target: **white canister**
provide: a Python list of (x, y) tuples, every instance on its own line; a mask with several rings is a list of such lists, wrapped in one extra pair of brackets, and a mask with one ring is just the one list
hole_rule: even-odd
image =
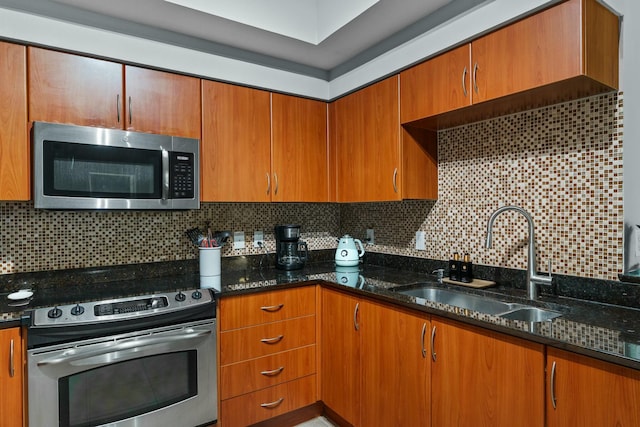
[(201, 276), (217, 276), (221, 274), (221, 247), (199, 247), (199, 267)]

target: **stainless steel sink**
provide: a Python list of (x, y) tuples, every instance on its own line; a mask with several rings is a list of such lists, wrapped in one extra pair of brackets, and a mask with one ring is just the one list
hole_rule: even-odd
[(507, 313), (501, 314), (500, 317), (511, 320), (517, 320), (531, 322), (541, 322), (546, 321), (562, 316), (562, 313), (551, 310), (544, 309), (535, 307), (525, 307)]
[(490, 297), (471, 294), (461, 291), (441, 288), (428, 284), (413, 286), (409, 288), (391, 289), (400, 294), (416, 297), (418, 303), (420, 298), (421, 299), (437, 303), (441, 303), (461, 308), (483, 313), (502, 317), (506, 319), (533, 322), (541, 322), (550, 320), (554, 318), (562, 316), (562, 313), (557, 311), (535, 307), (526, 304), (507, 302), (501, 301)]
[(438, 303), (441, 303), (461, 308), (493, 315), (497, 315), (524, 307), (522, 304), (504, 302), (487, 297), (469, 294), (462, 292), (430, 286), (430, 285), (415, 287), (407, 289), (400, 289), (396, 291), (401, 294), (415, 297)]

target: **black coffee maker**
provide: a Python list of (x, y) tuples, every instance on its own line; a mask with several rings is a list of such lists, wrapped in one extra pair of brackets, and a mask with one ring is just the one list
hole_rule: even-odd
[(308, 248), (305, 242), (299, 240), (300, 236), (300, 225), (286, 224), (288, 225), (275, 225), (276, 252), (276, 268), (286, 270), (302, 269), (307, 259)]

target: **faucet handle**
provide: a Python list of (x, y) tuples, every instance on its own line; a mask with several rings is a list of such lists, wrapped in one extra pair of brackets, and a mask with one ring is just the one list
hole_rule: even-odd
[(435, 270), (431, 273), (437, 277), (438, 281), (440, 281), (443, 279), (444, 275), (444, 268), (440, 268)]

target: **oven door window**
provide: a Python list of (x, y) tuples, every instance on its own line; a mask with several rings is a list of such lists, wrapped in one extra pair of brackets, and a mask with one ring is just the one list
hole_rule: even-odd
[(197, 395), (197, 350), (190, 350), (145, 357), (112, 364), (75, 374), (59, 379), (59, 427), (69, 427), (94, 426), (125, 419), (160, 409)]
[(50, 141), (43, 141), (43, 180), (44, 194), (48, 196), (57, 196), (146, 199), (159, 199), (162, 195), (162, 152), (158, 150), (137, 149)]

